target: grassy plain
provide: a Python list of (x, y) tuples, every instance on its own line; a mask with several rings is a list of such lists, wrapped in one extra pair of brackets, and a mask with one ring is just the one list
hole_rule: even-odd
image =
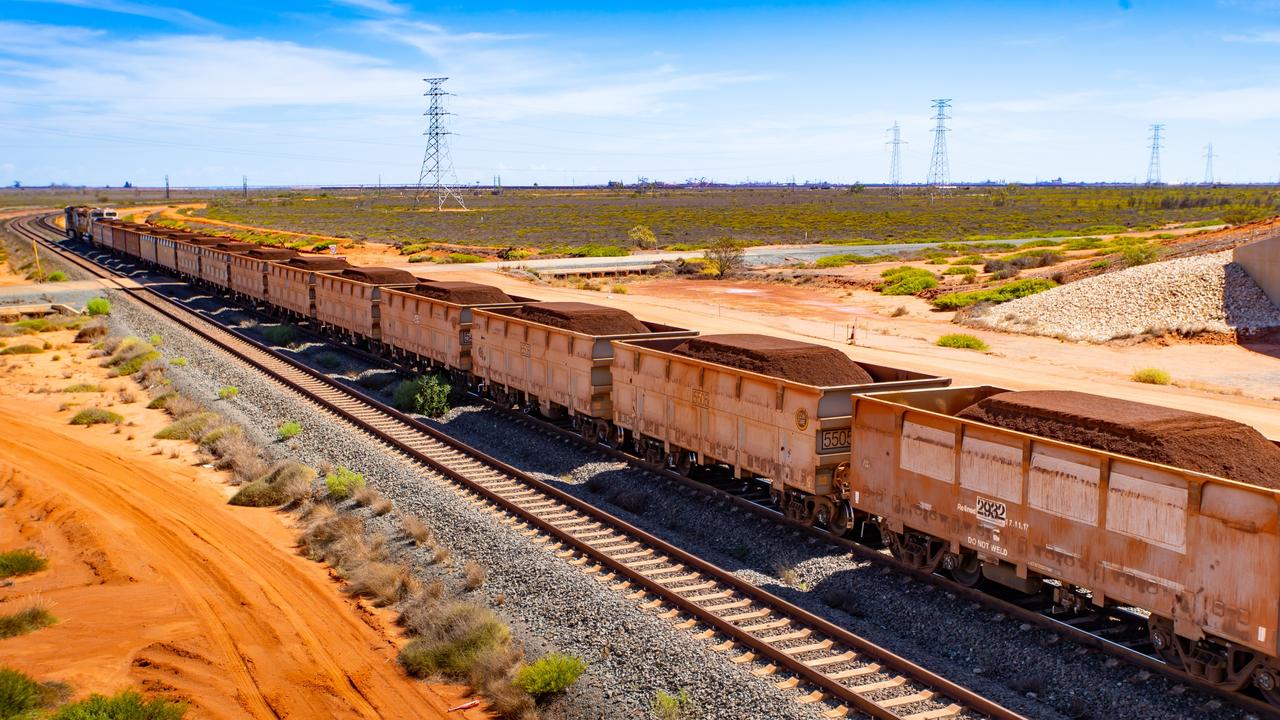
[(465, 196), (471, 212), (437, 212), (432, 202), (415, 208), (411, 195), (352, 191), (259, 193), (246, 198), (230, 195), (215, 197), (208, 208), (196, 214), (219, 220), (266, 228), (407, 245), (433, 243), (505, 247), (535, 246), (547, 253), (586, 244), (627, 246), (629, 230), (640, 224), (652, 228), (659, 248), (692, 249), (725, 237), (747, 244), (817, 242), (857, 244), (861, 242), (950, 240), (1017, 236), (1103, 234), (1130, 229), (1155, 229), (1171, 223), (1213, 223), (1225, 217), (1260, 216), (1276, 207), (1280, 195), (1270, 187), (1070, 187), (986, 186), (958, 189), (942, 199), (916, 192), (897, 197), (884, 190), (779, 188), (759, 189), (721, 188), (636, 191), (629, 189), (508, 189), (501, 196), (476, 192)]

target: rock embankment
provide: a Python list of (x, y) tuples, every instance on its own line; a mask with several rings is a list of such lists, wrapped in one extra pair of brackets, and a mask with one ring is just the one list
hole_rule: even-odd
[(1139, 266), (1075, 282), (1004, 304), (974, 308), (960, 320), (967, 325), (1019, 333), (1051, 336), (1073, 341), (1105, 342), (1110, 340), (1145, 335), (1253, 332), (1280, 328), (1280, 311), (1241, 267), (1233, 262), (1229, 251)]

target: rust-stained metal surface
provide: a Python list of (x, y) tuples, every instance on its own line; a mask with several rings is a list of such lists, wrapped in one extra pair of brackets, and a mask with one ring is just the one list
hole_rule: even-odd
[(449, 368), (470, 372), (472, 368), (473, 322), (473, 308), (512, 307), (537, 300), (514, 296), (511, 303), (464, 305), (428, 297), (412, 292), (410, 288), (389, 288), (384, 288), (380, 307), (381, 341), (392, 348)]
[(614, 352), (612, 340), (648, 338), (652, 339), (693, 337), (696, 331), (655, 323), (643, 323), (650, 329), (650, 333), (616, 336), (593, 336), (533, 322), (513, 316), (517, 308), (475, 309), (473, 313), (473, 372), (485, 382), (536, 398), (546, 411), (562, 408), (576, 414), (609, 421), (613, 418), (611, 365)]
[(613, 341), (613, 421), (642, 439), (658, 440), (669, 451), (673, 446), (696, 453), (700, 464), (725, 463), (742, 475), (770, 478), (779, 489), (783, 486), (818, 495), (833, 495), (834, 469), (849, 459), (853, 394), (898, 389), (947, 386), (950, 379), (860, 362), (875, 383), (821, 388), (670, 352), (684, 340), (658, 339)]
[(376, 341), (381, 339), (380, 315), (384, 289), (411, 287), (403, 284), (382, 285), (355, 280), (336, 273), (318, 273), (314, 287), (315, 299), (315, 316), (318, 321), (346, 331), (356, 336)]
[(1280, 492), (952, 417), (963, 408), (1002, 389), (977, 386), (854, 397), (854, 434), (849, 479), (856, 506), (886, 518), (892, 531), (911, 529), (947, 540), (952, 552), (973, 551), (986, 563), (1003, 566), (1021, 578), (1045, 576), (1092, 590), (1092, 602), (1141, 607), (1172, 621), (1176, 634), (1195, 641), (1206, 633), (1275, 657), (1280, 616)]

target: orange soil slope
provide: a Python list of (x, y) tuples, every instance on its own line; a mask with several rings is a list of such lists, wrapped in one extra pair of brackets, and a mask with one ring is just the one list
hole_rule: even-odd
[[(50, 568), (0, 591), (0, 608), (35, 595), (51, 606), (60, 623), (29, 635), (0, 642), (3, 661), (38, 678), (68, 681), (77, 693), (112, 692), (134, 683), (147, 691), (191, 703), (194, 718), (444, 718), (448, 707), (461, 703), (462, 689), (430, 686), (407, 679), (394, 663), (395, 635), (381, 618), (341, 596), (325, 569), (292, 553), (292, 533), (269, 511), (226, 506), (226, 490), (210, 481), (211, 473), (132, 450), (106, 427), (86, 430), (65, 425), (65, 419), (36, 416), (9, 397), (0, 408), (0, 547), (31, 546), (50, 556)], [(448, 717), (484, 717), (475, 711)]]

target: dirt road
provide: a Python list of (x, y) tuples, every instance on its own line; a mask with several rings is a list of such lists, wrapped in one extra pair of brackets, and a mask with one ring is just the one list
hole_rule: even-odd
[[(189, 450), (150, 437), (166, 420), (136, 403), (112, 405), (128, 419), (118, 434), (112, 426), (71, 427), (57, 405), (70, 397), (90, 401), (83, 394), (38, 393), (41, 377), (56, 388), (100, 370), (94, 363), (65, 356), (55, 362), (47, 353), (24, 361), (8, 360), (0, 396), (0, 548), (31, 547), (51, 558), (49, 569), (0, 590), (0, 606), (17, 607), (33, 595), (48, 603), (60, 623), (26, 636), (0, 641), (3, 662), (38, 678), (68, 681), (78, 694), (115, 691), (133, 684), (148, 692), (191, 703), (193, 718), (481, 718), (480, 711), (446, 714), (447, 707), (463, 702), (464, 688), (423, 684), (405, 677), (393, 660), (400, 639), (387, 615), (344, 597), (324, 566), (299, 557), (293, 550), (293, 533), (273, 510), (230, 507), (225, 502), (230, 491), (216, 472), (192, 464)], [(78, 377), (58, 380), (64, 370)], [(105, 393), (90, 402), (110, 402)]]

